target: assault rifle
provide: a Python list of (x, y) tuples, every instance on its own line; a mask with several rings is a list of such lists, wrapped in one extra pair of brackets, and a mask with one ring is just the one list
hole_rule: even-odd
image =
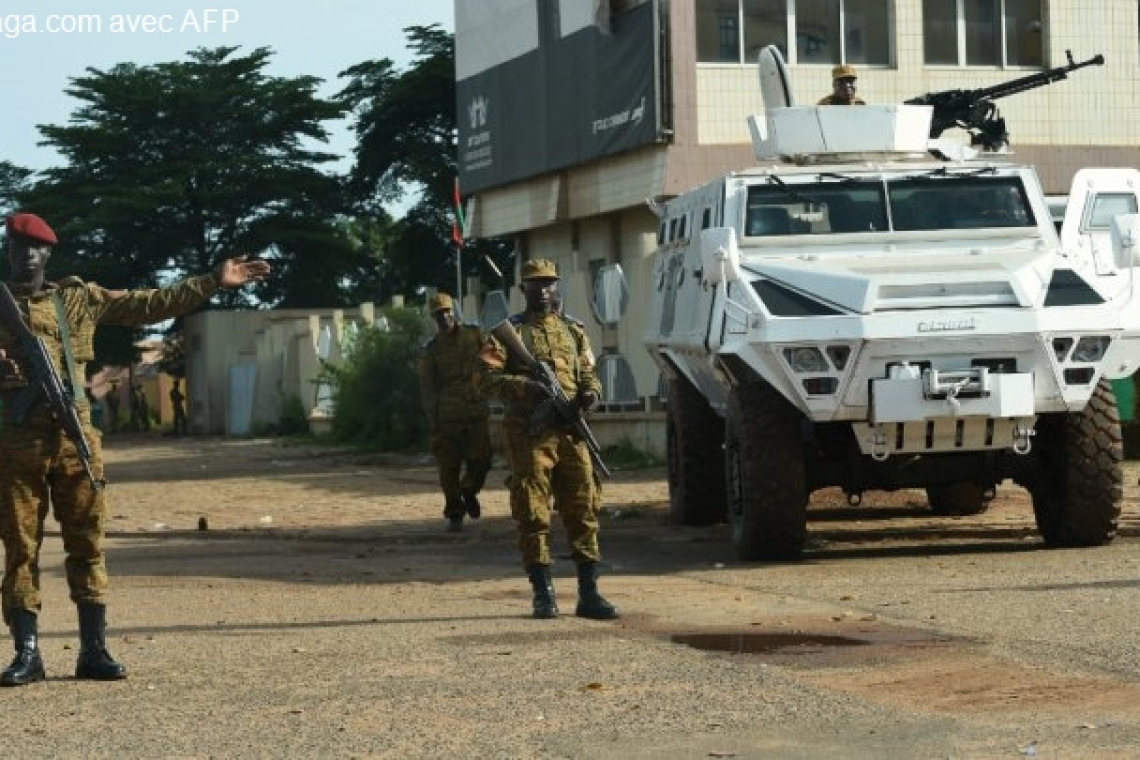
[(1085, 61), (1074, 62), (1071, 51), (1066, 51), (1068, 64), (988, 87), (972, 90), (955, 89), (930, 93), (905, 101), (906, 104), (934, 106), (929, 137), (938, 138), (944, 130), (958, 126), (971, 134), (971, 145), (982, 145), (985, 150), (997, 151), (1007, 145), (1009, 138), (1004, 119), (1000, 118), (993, 100), (1015, 94), (1066, 79), (1070, 72), (1089, 66), (1104, 64), (1104, 56), (1099, 54)]
[[(509, 320), (504, 320), (491, 330), (491, 334), (499, 340), (516, 359), (524, 364), (534, 380), (542, 385), (548, 397), (543, 405), (552, 406), (555, 413), (572, 428), (576, 435), (585, 442), (595, 469), (610, 478), (612, 474), (602, 459), (600, 446), (586, 422), (579, 404), (567, 396), (549, 365), (536, 359), (528, 350)], [(535, 415), (537, 419), (542, 419), (547, 409), (540, 406)]]
[(15, 339), (30, 365), (31, 371), (30, 383), (15, 400), (12, 409), (13, 421), (18, 425), (22, 424), (33, 406), (42, 394), (65, 433), (75, 446), (91, 483), (97, 490), (103, 488), (105, 481), (96, 479), (91, 468), (92, 451), (83, 431), (82, 422), (75, 405), (74, 396), (75, 389), (70, 389), (65, 385), (50, 356), (42, 339), (34, 333), (25, 322), (15, 299), (5, 283), (0, 282), (0, 323)]

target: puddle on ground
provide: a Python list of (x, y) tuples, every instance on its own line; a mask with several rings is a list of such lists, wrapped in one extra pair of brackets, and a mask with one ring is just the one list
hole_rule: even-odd
[(920, 656), (933, 649), (969, 646), (967, 641), (936, 632), (891, 626), (863, 624), (841, 633), (804, 627), (781, 631), (750, 631), (728, 630), (675, 633), (668, 636), (670, 641), (703, 651), (733, 655), (761, 655), (765, 662), (808, 667), (853, 665)]
[(866, 646), (871, 643), (867, 640), (835, 635), (803, 633), (696, 633), (670, 636), (673, 642), (689, 646), (700, 650), (741, 654), (814, 654), (838, 647)]

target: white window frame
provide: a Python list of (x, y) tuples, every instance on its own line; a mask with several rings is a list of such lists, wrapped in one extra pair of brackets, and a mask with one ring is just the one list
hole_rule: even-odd
[[(929, 66), (949, 66), (991, 68), (992, 64), (980, 64), (970, 63), (967, 59), (967, 43), (965, 9), (966, 0), (955, 0), (955, 26), (956, 54), (957, 62), (952, 64), (941, 63), (937, 64), (925, 63)], [(1006, 0), (999, 0), (998, 25), (998, 36), (1000, 47), (1000, 59), (996, 67), (1002, 69), (1010, 68), (1017, 69), (1034, 69), (1039, 67), (1019, 64), (1010, 64), (1008, 60)], [(1042, 24), (1044, 24), (1045, 0), (1038, 0), (1041, 5)], [(1042, 38), (1042, 57), (1044, 62), (1047, 50), (1044, 38)], [(926, 31), (924, 26), (922, 33), (925, 41)]]
[[(784, 0), (786, 12), (787, 63), (797, 65), (799, 56), (797, 45), (796, 25), (797, 13), (797, 0)], [(736, 0), (737, 8), (737, 32), (738, 64), (752, 64), (756, 62), (742, 59), (748, 53), (745, 44), (745, 35), (744, 0)], [(848, 63), (846, 36), (847, 0), (840, 0), (839, 21), (839, 63)], [(891, 64), (895, 59), (896, 33), (894, 23), (894, 3), (887, 2), (885, 10), (887, 15), (888, 39), (887, 61)], [(959, 34), (964, 35), (964, 26), (962, 22), (962, 0), (957, 0)], [(964, 50), (964, 36), (959, 43), (960, 50)], [(807, 65), (825, 65), (811, 60)], [(712, 65), (715, 62), (697, 61), (701, 64)], [(719, 65), (733, 65), (732, 62), (723, 62)], [(1003, 37), (1003, 61), (1005, 43)], [(828, 67), (835, 64), (827, 62)], [(1005, 0), (1001, 0), (1003, 9)]]

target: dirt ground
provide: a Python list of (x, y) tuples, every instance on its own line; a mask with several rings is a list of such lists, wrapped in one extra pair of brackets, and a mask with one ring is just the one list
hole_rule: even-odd
[[(1137, 473), (1130, 465), (1121, 535), (1110, 547), (1078, 551), (1044, 550), (1036, 534), (1025, 494), (1005, 487), (986, 516), (950, 519), (929, 517), (919, 492), (878, 495), (854, 509), (831, 491), (813, 498), (810, 550), (800, 563), (752, 564), (735, 561), (723, 526), (684, 529), (667, 524), (665, 475), (659, 468), (620, 473), (606, 488), (603, 591), (624, 612), (620, 621), (532, 620), (499, 465), (483, 495), (484, 517), (458, 535), (445, 533), (434, 469), (429, 458), (385, 457), (273, 441), (117, 436), (106, 439), (110, 505), (111, 648), (132, 672), (125, 682), (98, 685), (71, 679), (77, 645), (73, 609), (66, 599), (58, 534), (51, 532), (44, 545), (42, 635), (48, 682), (0, 692), (12, 757), (789, 758), (1140, 757), (1140, 652), (1134, 630), (1140, 614), (1140, 554)], [(564, 614), (574, 609), (573, 566), (561, 545), (555, 580)]]

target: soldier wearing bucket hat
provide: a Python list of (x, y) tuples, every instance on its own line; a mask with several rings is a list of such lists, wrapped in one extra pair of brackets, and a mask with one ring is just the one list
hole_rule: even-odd
[(833, 92), (819, 101), (817, 105), (864, 105), (865, 101), (856, 95), (856, 83), (858, 76), (856, 68), (848, 64), (836, 65), (832, 70)]
[[(532, 616), (545, 619), (559, 617), (551, 571), (551, 501), (556, 504), (576, 568), (578, 587), (577, 616), (603, 620), (618, 618), (618, 611), (600, 593), (597, 585), (601, 555), (598, 541), (600, 496), (587, 444), (555, 418), (546, 418), (537, 413), (548, 396), (544, 386), (533, 379), (527, 366), (492, 333), (482, 350), (481, 380), (489, 393), (506, 403), (503, 421), (504, 446), (510, 470), (510, 505), (515, 522), (522, 563), (533, 589)], [(508, 322), (533, 358), (550, 366), (562, 390), (585, 412), (596, 406), (602, 389), (584, 324), (560, 313), (559, 274), (553, 261), (535, 258), (522, 264), (520, 289), (526, 299), (526, 310), (510, 317)]]
[(461, 532), (465, 516), (475, 520), (482, 515), (478, 497), (492, 463), (492, 448), (488, 430), (489, 408), (473, 382), (484, 337), (479, 326), (458, 324), (452, 297), (440, 292), (429, 299), (428, 307), (438, 332), (424, 347), (417, 364), (421, 401), (427, 418), (431, 449), (435, 457), (445, 502), (443, 512), (449, 532)]

